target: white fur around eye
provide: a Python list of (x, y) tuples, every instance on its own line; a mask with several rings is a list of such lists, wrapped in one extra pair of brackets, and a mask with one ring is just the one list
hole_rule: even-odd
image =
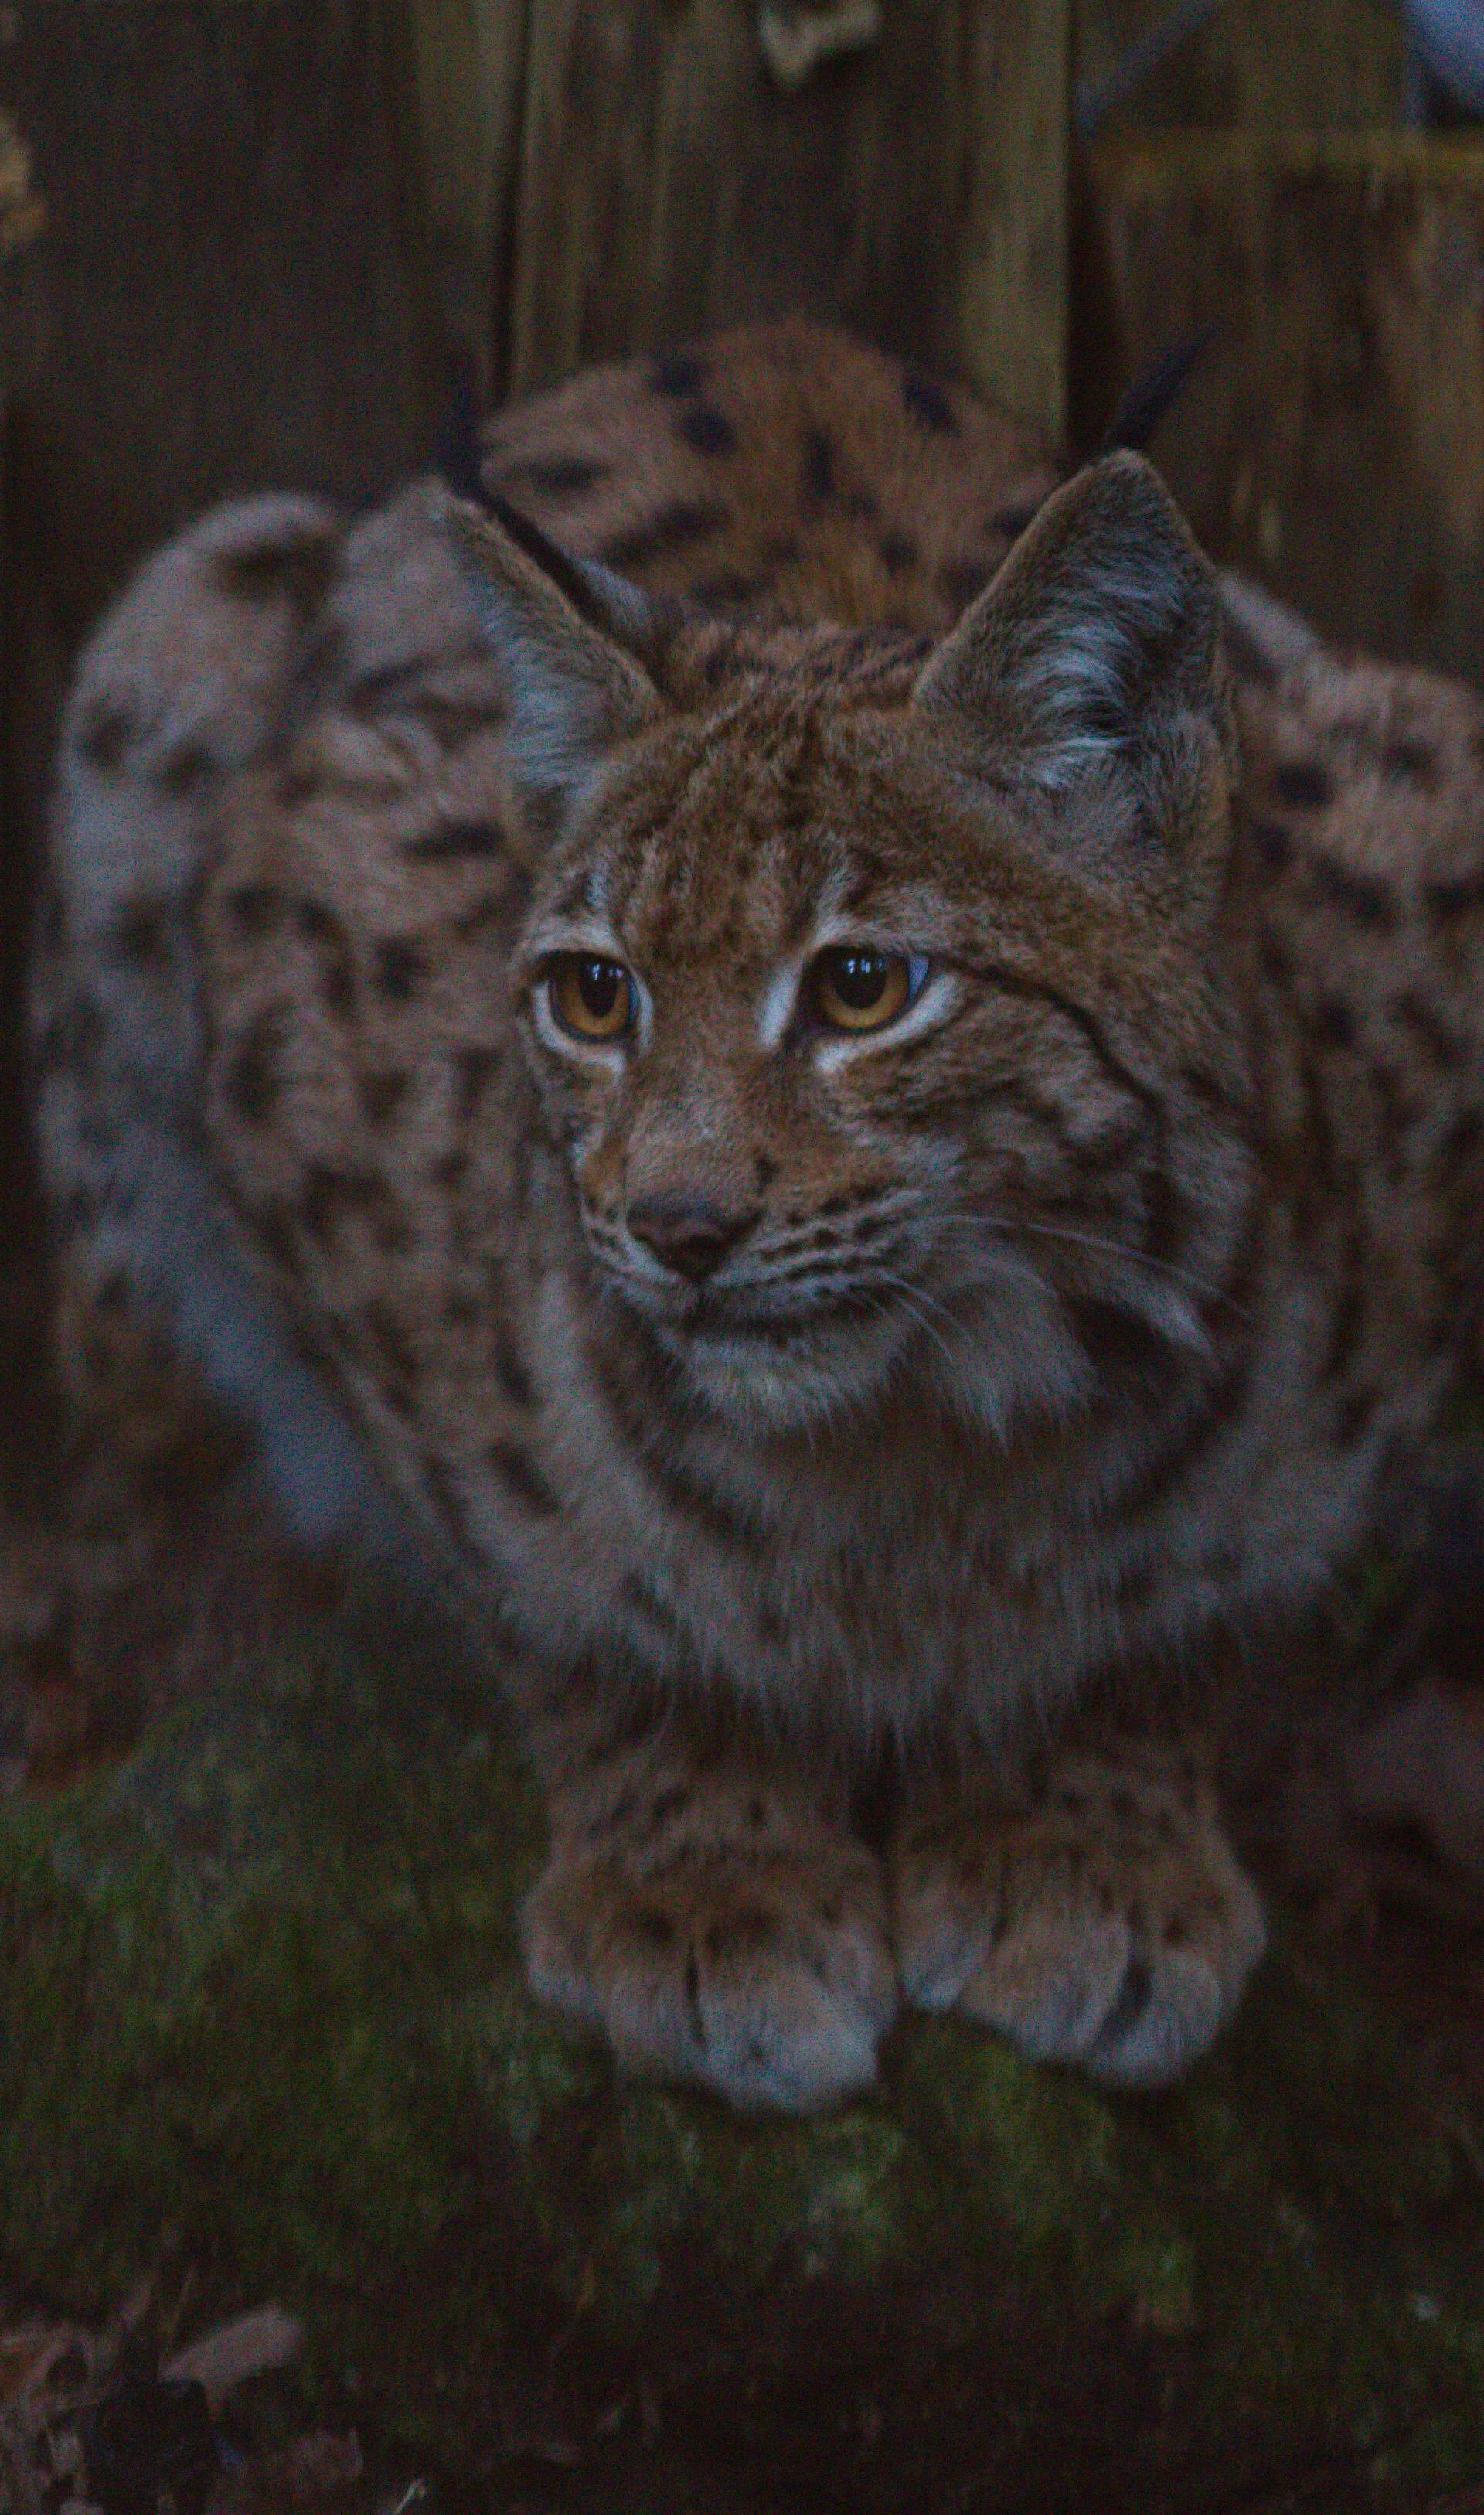
[(786, 1031), (795, 1008), (804, 963), (801, 958), (792, 960), (775, 972), (764, 990), (758, 1013), (758, 1036), (761, 1047), (769, 1053), (778, 1047)]

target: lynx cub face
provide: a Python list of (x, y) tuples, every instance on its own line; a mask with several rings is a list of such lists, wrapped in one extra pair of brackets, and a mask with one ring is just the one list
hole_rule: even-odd
[[(1221, 1053), (1203, 977), (1230, 828), (1211, 582), (1152, 474), (1131, 456), (1060, 495), (957, 636), (943, 644), (779, 634), (739, 644), (667, 631), (662, 613), (590, 570), (562, 595), (466, 510), (454, 519), (475, 601), (510, 680), (516, 771), (548, 836), (515, 963), (522, 1031), (598, 1274), (703, 1405), (742, 1433), (794, 1431), (863, 1406), (905, 1365), (926, 1366), (945, 1398), (1003, 1427), (1016, 1407), (1073, 1398), (1084, 1369), (1055, 1325), (1055, 1284), (1092, 1253), (1099, 1289), (1178, 1338), (1201, 1340), (1180, 1273), (1148, 1246), (1171, 1153), (1150, 1123), (1169, 1093), (1172, 1056)], [(1119, 1053), (1093, 1021), (1100, 961), (1120, 963)], [(1069, 1001), (1053, 1015), (1051, 970), (1065, 972)]]

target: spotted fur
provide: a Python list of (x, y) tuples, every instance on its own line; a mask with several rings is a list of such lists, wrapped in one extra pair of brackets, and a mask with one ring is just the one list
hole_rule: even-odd
[[(1476, 1332), (1484, 716), (1469, 694), (1421, 675), (1340, 662), (1242, 588), (1221, 595), (1147, 466), (1116, 456), (1059, 490), (1026, 440), (957, 393), (847, 343), (786, 326), (584, 379), (491, 425), (484, 478), (515, 531), (424, 482), (352, 530), (309, 500), (257, 500), (220, 511), (153, 560), (91, 641), (67, 711), (35, 995), (36, 1097), (81, 1405), (107, 1323), (250, 1423), (288, 1514), (311, 1540), (349, 1523), (416, 1547), (501, 1653), (551, 1812), (550, 1862), (525, 1910), (532, 1983), (636, 2065), (699, 2077), (741, 2103), (813, 2104), (861, 2084), (900, 2000), (984, 2019), (1033, 2051), (1145, 2083), (1185, 2067), (1227, 2016), (1261, 1947), (1261, 1920), (1198, 1765), (1151, 1723), (1113, 1732), (1089, 1690), (1100, 1671), (1169, 1659), (1214, 1624), (1303, 1601), (1360, 1531), (1388, 1452), (1424, 1427)], [(862, 1041), (821, 1027), (808, 971), (842, 935), (904, 953), (923, 982), (893, 1026)], [(620, 1051), (574, 1043), (552, 1012), (552, 955), (605, 953), (634, 972), (635, 1034)]]

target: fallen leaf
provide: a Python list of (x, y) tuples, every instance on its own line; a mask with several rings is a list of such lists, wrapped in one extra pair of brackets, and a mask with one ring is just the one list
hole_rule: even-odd
[(275, 2304), (252, 2311), (203, 2336), (173, 2356), (160, 2371), (166, 2380), (196, 2380), (202, 2384), (214, 2414), (227, 2395), (244, 2381), (291, 2363), (303, 2344), (303, 2329)]

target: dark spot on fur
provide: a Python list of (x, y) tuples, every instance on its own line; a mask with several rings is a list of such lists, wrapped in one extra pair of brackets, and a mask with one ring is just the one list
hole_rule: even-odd
[(485, 1089), (498, 1071), (500, 1060), (499, 1051), (488, 1047), (473, 1047), (459, 1051), (455, 1057), (456, 1086), (456, 1121), (462, 1127), (470, 1121)]
[(1375, 1415), (1377, 1400), (1375, 1392), (1363, 1388), (1348, 1393), (1340, 1406), (1336, 1421), (1337, 1436), (1341, 1447), (1348, 1448), (1357, 1444), (1368, 1432)]
[(654, 390), (667, 397), (680, 398), (699, 392), (705, 379), (701, 361), (689, 352), (672, 352), (656, 357), (650, 369), (650, 381)]
[(870, 492), (860, 487), (847, 493), (843, 500), (845, 513), (854, 521), (866, 523), (875, 522), (879, 513), (878, 503)]
[(659, 1951), (672, 1947), (677, 1935), (677, 1926), (672, 1917), (656, 1907), (640, 1906), (634, 1911), (631, 1924), (634, 1935), (640, 1945)]
[(1310, 760), (1293, 760), (1274, 766), (1269, 782), (1271, 791), (1280, 804), (1298, 809), (1320, 809), (1328, 806), (1334, 800), (1334, 782), (1330, 771), (1321, 762)]
[(721, 504), (675, 501), (659, 509), (646, 522), (632, 527), (610, 539), (603, 549), (602, 557), (616, 569), (629, 569), (665, 558), (694, 546), (727, 524), (727, 512)]
[(502, 1392), (510, 1404), (520, 1412), (528, 1412), (532, 1406), (534, 1392), (529, 1374), (508, 1326), (501, 1324), (496, 1327), (491, 1345), (491, 1358)]
[(402, 1412), (411, 1412), (410, 1397), (420, 1375), (418, 1357), (398, 1318), (384, 1302), (371, 1302), (362, 1309), (359, 1323), (388, 1391)]
[(704, 1951), (712, 1962), (721, 1964), (740, 1957), (758, 1955), (772, 1945), (776, 1936), (775, 1926), (769, 1916), (759, 1907), (743, 1906), (707, 1927), (703, 1940)]
[(1470, 875), (1425, 884), (1423, 894), (1429, 915), (1437, 924), (1445, 925), (1484, 908), (1484, 871)]
[(766, 591), (765, 580), (735, 570), (722, 570), (695, 581), (690, 588), (692, 598), (704, 608), (724, 609), (741, 607), (751, 603)]
[(1323, 1000), (1316, 1008), (1312, 1019), (1312, 1034), (1320, 1044), (1347, 1049), (1354, 1047), (1356, 1035), (1355, 1019), (1350, 1006), (1337, 996)]
[(258, 883), (237, 886), (227, 896), (227, 906), (234, 923), (245, 935), (260, 937), (274, 929), (282, 918), (285, 904), (281, 892), (273, 886)]
[(407, 1073), (392, 1068), (374, 1073), (367, 1073), (359, 1079), (359, 1095), (362, 1107), (370, 1124), (377, 1128), (386, 1125), (405, 1097), (410, 1079)]
[(610, 466), (594, 458), (581, 456), (556, 457), (520, 460), (498, 473), (502, 486), (516, 485), (526, 486), (540, 494), (557, 499), (585, 494), (608, 476)]
[(700, 1978), (699, 1959), (694, 1946), (687, 1950), (683, 1978), (688, 2019), (693, 2040), (698, 2050), (703, 2052), (707, 2049), (708, 2040), (700, 1995)]
[(1389, 779), (1414, 783), (1430, 788), (1436, 784), (1438, 776), (1438, 762), (1432, 750), (1424, 744), (1406, 738), (1398, 738), (1385, 745), (1381, 756), (1381, 772)]
[(355, 990), (354, 961), (350, 939), (339, 917), (322, 902), (310, 895), (304, 895), (296, 904), (296, 920), (304, 936), (317, 954), (319, 993), (327, 1010), (340, 1019), (348, 1019), (353, 1010)]
[(1463, 1053), (1463, 1042), (1436, 1014), (1423, 997), (1414, 990), (1408, 990), (1394, 999), (1391, 1009), (1394, 1017), (1411, 1030), (1434, 1064), (1444, 1070), (1459, 1062)]
[(902, 398), (908, 414), (933, 433), (944, 434), (958, 434), (959, 425), (948, 397), (939, 384), (916, 368), (909, 367), (904, 370), (902, 381)]
[(71, 1000), (63, 1012), (62, 1045), (63, 1060), (69, 1068), (85, 1079), (93, 1072), (106, 1033), (106, 1025), (100, 1008), (89, 996), (78, 996)]
[(424, 1454), (422, 1461), (423, 1479), (433, 1509), (445, 1532), (459, 1550), (469, 1556), (477, 1558), (477, 1549), (473, 1546), (468, 1534), (464, 1500), (445, 1462), (436, 1453), (430, 1451)]
[(833, 440), (825, 431), (817, 427), (809, 427), (804, 431), (802, 448), (801, 480), (804, 494), (810, 499), (823, 501), (834, 497), (836, 487), (835, 474), (836, 450)]
[(217, 766), (202, 744), (187, 741), (177, 746), (166, 758), (156, 773), (156, 782), (162, 794), (174, 800), (186, 800), (201, 795), (216, 782)]
[(1437, 1175), (1442, 1180), (1451, 1180), (1472, 1164), (1477, 1157), (1484, 1133), (1484, 1122), (1477, 1111), (1464, 1110), (1452, 1122), (1439, 1148), (1436, 1165)]
[(443, 1155), (430, 1168), (429, 1178), (433, 1184), (447, 1194), (456, 1193), (467, 1176), (469, 1169), (469, 1155), (462, 1147), (454, 1146)]
[(273, 538), (251, 547), (221, 554), (214, 564), (218, 588), (230, 598), (256, 605), (285, 600), (303, 614), (316, 608), (327, 588), (335, 564), (336, 535), (326, 527), (300, 524)]
[(1277, 823), (1254, 818), (1250, 825), (1253, 843), (1260, 869), (1266, 877), (1275, 878), (1286, 872), (1292, 864), (1295, 850), (1294, 842), (1289, 832)]
[(757, 1188), (760, 1193), (765, 1190), (776, 1177), (778, 1166), (774, 1157), (765, 1151), (760, 1149), (755, 1155), (755, 1172)]
[(120, 963), (138, 969), (159, 971), (170, 966), (170, 913), (162, 902), (138, 897), (119, 911), (112, 928), (111, 952)]
[(556, 1499), (533, 1464), (516, 1445), (508, 1441), (497, 1441), (488, 1446), (485, 1456), (489, 1465), (509, 1491), (533, 1514), (550, 1518), (557, 1509)]
[(488, 857), (497, 853), (503, 845), (503, 834), (496, 823), (482, 820), (463, 820), (443, 823), (435, 830), (418, 839), (402, 843), (401, 852), (411, 860), (427, 863), (450, 862)]
[[(664, 1643), (671, 1643), (680, 1631), (680, 1621), (671, 1605), (640, 1573), (628, 1575), (622, 1586), (621, 1594), (626, 1604), (654, 1629)], [(662, 1801), (657, 1801), (649, 1812), (651, 1827), (666, 1815)], [(682, 1804), (688, 1799), (688, 1793), (677, 1793)]]
[(239, 1039), (230, 1057), (226, 1080), (227, 1093), (238, 1114), (249, 1124), (260, 1125), (269, 1119), (282, 1088), (276, 1064), (282, 1037), (282, 1010), (274, 1007), (258, 1015)]
[(377, 945), (375, 960), (375, 981), (378, 993), (389, 1002), (400, 1004), (410, 1001), (424, 974), (423, 957), (417, 946), (405, 938), (392, 938)]
[(296, 918), (301, 930), (308, 940), (318, 945), (344, 934), (339, 920), (326, 905), (311, 895), (304, 895), (296, 903)]
[(888, 531), (881, 536), (877, 547), (881, 562), (888, 573), (894, 575), (916, 564), (918, 557), (917, 545), (912, 538), (902, 532)]
[(728, 417), (709, 404), (701, 403), (683, 413), (678, 424), (678, 432), (682, 440), (696, 452), (709, 457), (724, 456), (735, 452), (737, 443), (736, 432)]
[(106, 700), (99, 700), (89, 711), (79, 733), (79, 750), (90, 765), (105, 772), (115, 771), (136, 735), (135, 722), (127, 709)]
[(1313, 878), (1316, 890), (1355, 924), (1376, 931), (1389, 931), (1395, 924), (1395, 902), (1387, 885), (1373, 877), (1362, 875), (1325, 855), (1313, 858)]

